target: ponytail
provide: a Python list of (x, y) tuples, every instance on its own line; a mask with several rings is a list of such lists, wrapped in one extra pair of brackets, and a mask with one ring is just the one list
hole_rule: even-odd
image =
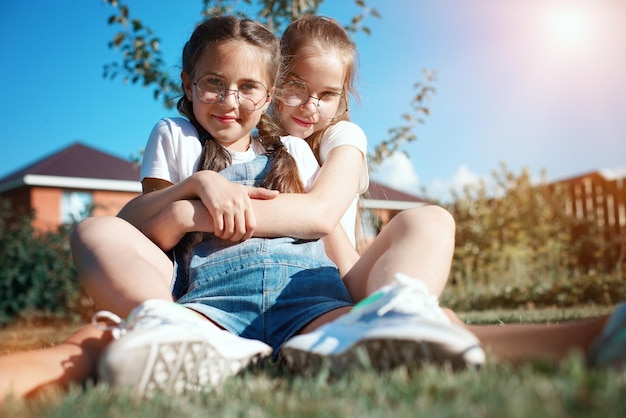
[(281, 139), (279, 128), (268, 115), (263, 114), (257, 126), (260, 140), (265, 148), (267, 154), (273, 157), (271, 163), (271, 167), (261, 187), (277, 190), (283, 193), (304, 193), (305, 189), (300, 178), (298, 168), (294, 158), (287, 150)]
[(202, 145), (202, 149), (198, 165), (198, 171), (203, 170), (210, 170), (219, 172), (232, 164), (232, 158), (230, 154), (223, 146), (216, 142), (212, 136), (197, 123), (192, 121), (198, 132), (200, 141)]

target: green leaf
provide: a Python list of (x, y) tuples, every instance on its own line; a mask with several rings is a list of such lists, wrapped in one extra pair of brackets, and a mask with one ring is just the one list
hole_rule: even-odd
[(140, 20), (138, 19), (132, 19), (132, 23), (133, 31), (139, 31), (143, 26)]

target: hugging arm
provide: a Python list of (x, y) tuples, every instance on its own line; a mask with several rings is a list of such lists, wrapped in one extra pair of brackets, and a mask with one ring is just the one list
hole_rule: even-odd
[[(247, 229), (254, 229), (254, 236), (265, 237), (287, 236), (304, 239), (315, 239), (324, 237), (332, 233), (357, 192), (358, 180), (352, 173), (359, 172), (363, 157), (359, 150), (351, 146), (341, 146), (330, 151), (328, 159), (321, 168), (315, 182), (306, 194), (282, 194), (262, 188), (249, 188), (229, 182), (218, 173), (206, 171), (198, 172), (174, 186), (160, 179), (161, 184), (156, 183), (158, 190), (151, 192), (148, 187), (155, 179), (145, 179), (143, 183), (145, 193), (127, 204), (119, 215), (143, 231), (144, 223), (158, 215), (172, 203), (179, 200), (200, 200), (210, 214), (208, 218), (200, 218), (198, 213), (193, 214), (197, 218), (213, 224), (212, 231), (206, 224), (196, 225), (196, 231), (212, 232), (225, 223), (214, 220), (215, 215), (224, 218), (226, 213), (234, 213), (233, 217), (238, 223), (244, 219), (248, 222)], [(221, 193), (219, 199), (208, 196), (218, 187)], [(226, 201), (223, 208), (212, 211), (211, 207), (218, 208), (221, 203), (214, 203), (220, 200)], [(247, 239), (251, 234), (241, 235), (241, 239)], [(232, 192), (230, 200), (223, 197)], [(225, 237), (215, 233), (220, 239)], [(238, 240), (233, 236), (231, 240)]]
[(359, 182), (357, 173), (361, 173), (364, 155), (354, 146), (340, 146), (333, 149), (322, 166), (310, 190), (303, 194), (281, 194), (270, 200), (252, 200), (252, 204), (257, 220), (255, 235), (268, 237), (285, 236), (306, 239), (312, 239), (321, 238), (333, 232), (352, 201), (357, 194)]
[[(163, 211), (144, 223), (141, 231), (165, 252), (174, 247), (187, 232), (202, 232), (213, 233), (211, 216), (200, 200), (182, 200), (171, 203)], [(327, 255), (338, 267), (343, 277), (357, 261), (359, 256), (349, 240), (342, 226), (338, 224), (332, 233), (323, 238)]]
[(207, 219), (212, 222), (211, 231), (220, 238), (235, 241), (250, 238), (256, 226), (256, 219), (251, 204), (251, 198), (262, 199), (270, 199), (276, 196), (278, 192), (261, 188), (253, 188), (240, 185), (230, 182), (218, 173), (212, 171), (204, 170), (195, 173), (181, 182), (174, 185), (167, 181), (153, 178), (147, 178), (142, 181), (143, 194), (132, 200), (121, 210), (118, 216), (126, 220), (142, 231), (145, 223), (158, 215), (174, 202), (182, 200), (197, 199), (202, 202), (211, 216)]
[(141, 231), (165, 252), (174, 247), (187, 232), (202, 232), (213, 233), (213, 221), (209, 212), (200, 200), (179, 200), (171, 203), (159, 213), (142, 224)]

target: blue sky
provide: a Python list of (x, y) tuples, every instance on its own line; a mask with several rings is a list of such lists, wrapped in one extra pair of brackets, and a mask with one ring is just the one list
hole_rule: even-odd
[[(387, 130), (402, 124), (401, 114), (409, 111), (415, 81), (423, 81), (422, 68), (437, 71), (436, 92), (429, 104), (432, 114), (415, 131), (419, 140), (404, 147), (410, 158), (399, 156), (380, 167), (374, 178), (393, 187), (416, 194), (425, 186), (430, 195), (443, 197), (451, 187), (486, 178), (504, 162), (515, 172), (527, 167), (536, 178), (544, 168), (551, 181), (601, 169), (626, 176), (626, 24), (626, 2), (619, 0), (367, 0), (368, 5), (378, 10), (383, 18), (366, 20), (373, 33), (355, 38), (361, 54), (359, 84), (362, 98), (361, 104), (353, 107), (353, 120), (363, 127), (372, 148), (387, 136)], [(0, 72), (4, 93), (2, 112), (5, 121), (0, 158), (0, 177), (78, 141), (126, 159), (141, 151), (152, 127), (161, 117), (175, 115), (152, 99), (151, 90), (102, 78), (103, 65), (117, 60), (119, 55), (106, 46), (116, 30), (105, 23), (114, 10), (99, 0), (33, 0), (26, 2), (10, 1), (0, 4)], [(127, 0), (132, 15), (139, 17), (161, 37), (161, 46), (173, 75), (178, 75), (180, 50), (200, 17), (201, 0)], [(336, 1), (326, 0), (319, 11), (345, 23), (358, 11), (352, 0)]]

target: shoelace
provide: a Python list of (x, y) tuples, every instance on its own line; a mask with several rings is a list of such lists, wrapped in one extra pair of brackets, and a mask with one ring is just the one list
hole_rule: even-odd
[(399, 289), (394, 289), (395, 295), (391, 300), (377, 311), (381, 317), (391, 310), (395, 310), (401, 312), (414, 314), (417, 313), (424, 316), (429, 319), (449, 322), (448, 317), (444, 314), (439, 305), (437, 296), (431, 294), (423, 283), (415, 279), (413, 279), (403, 274), (397, 273), (395, 278), (399, 285)]
[(113, 312), (107, 311), (97, 311), (92, 317), (92, 324), (103, 331), (110, 331), (115, 339), (118, 339), (133, 329), (145, 328), (162, 324), (166, 321), (166, 318), (161, 314), (155, 308), (149, 307), (144, 304), (132, 311), (126, 320), (123, 319)]
[(118, 339), (126, 333), (127, 331), (126, 321), (121, 318), (117, 315), (109, 311), (98, 311), (92, 316), (91, 323), (97, 328), (103, 331), (111, 331), (113, 338)]
[(166, 302), (158, 300), (151, 300), (143, 303), (134, 309), (125, 320), (121, 318), (116, 314), (105, 310), (96, 312), (92, 317), (92, 324), (102, 331), (110, 331), (115, 339), (118, 339), (130, 331), (140, 329), (150, 328), (166, 324), (175, 324), (179, 326), (190, 326), (195, 327), (199, 324), (203, 324), (204, 327), (208, 326), (206, 322), (201, 320), (185, 308), (172, 302)]

